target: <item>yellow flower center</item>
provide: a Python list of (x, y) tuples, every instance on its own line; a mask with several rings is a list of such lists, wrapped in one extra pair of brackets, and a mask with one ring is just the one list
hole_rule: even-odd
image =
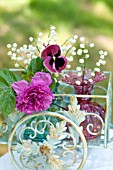
[(40, 153), (41, 151), (42, 155), (49, 155), (50, 154), (50, 150), (51, 150), (48, 146), (42, 145), (40, 148)]
[(56, 57), (54, 55), (53, 58), (54, 62), (56, 59)]

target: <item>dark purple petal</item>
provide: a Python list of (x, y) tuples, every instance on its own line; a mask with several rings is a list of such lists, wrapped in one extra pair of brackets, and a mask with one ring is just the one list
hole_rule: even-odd
[(32, 77), (31, 83), (32, 85), (32, 83), (36, 85), (39, 81), (40, 80), (44, 81), (44, 82), (48, 87), (52, 82), (52, 81), (51, 77), (49, 73), (42, 72), (39, 72), (35, 73), (35, 74), (33, 78)]
[(52, 57), (49, 62), (50, 65), (52, 66), (54, 62), (54, 59)]
[(57, 59), (56, 57), (55, 64), (56, 71), (60, 73), (63, 69), (65, 69), (68, 61), (67, 60), (64, 56), (59, 56)]
[(27, 88), (28, 88), (29, 85), (28, 82), (24, 81), (26, 80), (20, 80), (22, 81), (15, 82), (10, 86), (13, 88), (17, 95), (19, 95), (19, 93), (21, 93), (23, 91)]
[(50, 45), (45, 48), (42, 53), (41, 56), (42, 59), (46, 59), (48, 56), (53, 57), (54, 56), (58, 57), (61, 53), (60, 47), (56, 44), (54, 45)]
[(65, 70), (65, 68), (67, 64), (67, 59), (65, 57), (61, 56), (60, 56), (57, 58), (56, 58), (55, 62), (49, 55), (44, 61), (44, 66), (50, 71), (54, 73), (59, 72), (60, 73), (64, 68)]
[(49, 55), (44, 61), (44, 66), (51, 72), (56, 73), (55, 63), (53, 59), (52, 61), (52, 59)]
[(61, 52), (59, 49), (58, 52), (54, 55), (56, 58), (60, 56)]

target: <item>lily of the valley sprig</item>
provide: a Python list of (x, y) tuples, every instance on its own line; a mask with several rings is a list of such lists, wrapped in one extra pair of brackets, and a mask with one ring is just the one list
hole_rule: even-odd
[[(77, 73), (78, 77), (83, 77), (81, 78), (85, 79), (85, 77), (87, 74), (87, 70), (90, 69), (88, 65), (87, 64), (87, 60), (90, 59), (89, 48), (94, 48), (95, 44), (94, 46), (94, 43), (88, 43), (86, 38), (82, 37), (80, 37), (79, 42), (79, 48), (77, 50), (77, 54), (80, 58), (79, 59), (80, 66), (79, 66), (75, 69), (79, 72)], [(103, 50), (99, 51), (99, 59), (96, 63), (94, 69), (90, 71), (90, 76), (87, 80), (91, 83), (93, 82), (93, 78), (94, 78), (96, 73), (98, 72), (99, 74), (101, 65), (105, 65), (106, 64), (105, 57), (107, 56), (107, 52), (105, 51), (101, 51)], [(77, 80), (76, 83), (76, 84), (80, 85), (81, 81)]]
[[(95, 82), (97, 82), (101, 81), (105, 79), (105, 76), (103, 72), (101, 72), (101, 66), (104, 66), (106, 63), (105, 59), (107, 55), (107, 52), (101, 50), (98, 52), (99, 58), (95, 64), (94, 68), (92, 69), (91, 69), (89, 64), (88, 66), (87, 59), (88, 61), (91, 57), (90, 54), (90, 50), (94, 50), (95, 45), (94, 43), (90, 43), (86, 38), (82, 37), (76, 37), (76, 41), (74, 37), (72, 39), (71, 37), (71, 42), (74, 42), (75, 48), (75, 50), (73, 56), (75, 57), (74, 59), (75, 63), (77, 59), (78, 61), (79, 65), (75, 68), (76, 72), (76, 73), (71, 71), (67, 74), (65, 74), (61, 80), (64, 82), (65, 82), (72, 85), (83, 86), (86, 84), (89, 85), (94, 85)], [(69, 38), (68, 42), (70, 40)], [(83, 92), (80, 93), (83, 94)]]
[[(38, 33), (38, 34), (37, 38), (30, 37), (29, 39), (30, 43), (29, 45), (25, 44), (18, 48), (18, 47), (17, 43), (11, 44), (13, 45), (9, 44), (7, 46), (10, 50), (8, 53), (8, 54), (15, 63), (15, 67), (18, 67), (27, 68), (30, 63), (32, 59), (36, 59), (37, 57), (38, 56), (44, 60), (44, 65), (50, 72), (55, 73), (59, 73), (68, 66), (69, 69), (70, 65), (68, 65), (68, 60), (72, 61), (73, 59), (73, 57), (68, 55), (68, 53), (74, 54), (75, 46), (74, 48), (71, 44), (69, 45), (59, 45), (57, 42), (57, 37), (56, 39), (57, 32), (56, 34), (56, 29), (53, 25), (52, 27), (51, 25), (49, 33), (46, 39), (43, 39), (43, 34), (42, 32)], [(70, 57), (67, 57), (68, 56)]]

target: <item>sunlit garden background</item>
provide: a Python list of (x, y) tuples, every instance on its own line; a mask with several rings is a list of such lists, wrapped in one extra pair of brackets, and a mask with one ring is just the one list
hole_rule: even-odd
[[(1, 0), (0, 3), (0, 69), (5, 67), (10, 68), (14, 67), (14, 63), (12, 62), (7, 54), (8, 50), (7, 48), (7, 44), (17, 42), (18, 45), (27, 44), (29, 43), (29, 37), (36, 37), (38, 32), (43, 32), (46, 34), (50, 26), (51, 25), (55, 25), (58, 33), (59, 43), (63, 41), (67, 37), (73, 34), (78, 34), (78, 35), (87, 37), (90, 41), (95, 43), (95, 50), (92, 51), (90, 61), (90, 66), (97, 57), (98, 61), (98, 55), (97, 50), (101, 49), (109, 52), (106, 60), (107, 62), (106, 66), (104, 66), (103, 70), (113, 71), (113, 0)], [(7, 147), (3, 145), (0, 148), (0, 155), (7, 151)], [(76, 55), (75, 57), (74, 64), (76, 64)], [(73, 70), (75, 65), (72, 65)]]

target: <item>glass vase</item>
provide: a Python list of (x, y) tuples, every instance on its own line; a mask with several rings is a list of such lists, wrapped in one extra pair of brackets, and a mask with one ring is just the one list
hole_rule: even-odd
[[(101, 121), (97, 118), (99, 117), (95, 117), (91, 115), (87, 115), (86, 118), (86, 119), (79, 125), (83, 127), (83, 133), (86, 139), (89, 140), (96, 138), (98, 135), (98, 132), (101, 130), (102, 126)], [(100, 105), (96, 102), (92, 102), (90, 97), (78, 97), (77, 100), (78, 98), (78, 103), (80, 106), (80, 110), (83, 110), (87, 112), (88, 113), (94, 113), (100, 116), (103, 120), (104, 122), (105, 118), (105, 109)], [(80, 86), (78, 85), (74, 85), (75, 93), (80, 95), (91, 95), (91, 92), (94, 86), (94, 84), (90, 84), (87, 80), (84, 80), (82, 84)], [(89, 131), (88, 131), (87, 127), (89, 127)], [(97, 134), (97, 135), (93, 135), (93, 133)], [(91, 133), (89, 133), (90, 130)]]

